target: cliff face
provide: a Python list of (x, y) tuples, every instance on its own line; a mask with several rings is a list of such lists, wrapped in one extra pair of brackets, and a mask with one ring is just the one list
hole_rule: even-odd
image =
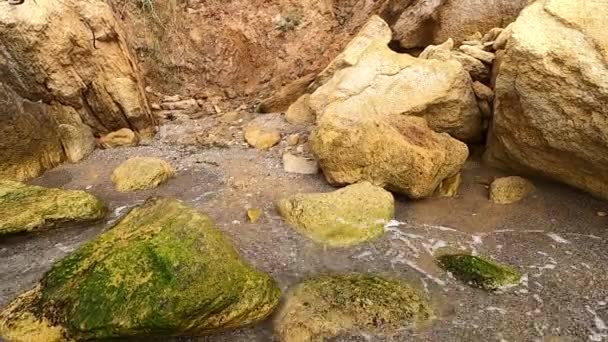
[(103, 1), (61, 1), (39, 0), (26, 2), (15, 7), (6, 2), (0, 3), (0, 94), (3, 104), (0, 108), (0, 177), (21, 180), (32, 178), (63, 161), (79, 161), (95, 148), (95, 137), (127, 126), (140, 134), (151, 134), (154, 122), (148, 107), (137, 65), (130, 53), (122, 31), (118, 24), (110, 7)]

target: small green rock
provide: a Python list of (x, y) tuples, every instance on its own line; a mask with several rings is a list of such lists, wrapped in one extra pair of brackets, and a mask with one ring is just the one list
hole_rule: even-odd
[(4, 336), (22, 336), (22, 340), (29, 340), (35, 332), (15, 330), (28, 326), (45, 327), (51, 331), (64, 331), (68, 337), (77, 340), (145, 337), (152, 336), (195, 335), (252, 324), (266, 318), (278, 304), (280, 291), (271, 277), (256, 270), (241, 259), (237, 251), (214, 225), (210, 218), (174, 199), (153, 199), (134, 209), (112, 228), (59, 262), (45, 275), (38, 288), (20, 297), (4, 312), (0, 314), (0, 333)]
[(45, 188), (38, 186), (32, 186), (12, 181), (0, 180), (0, 236), (10, 234), (44, 230), (65, 223), (79, 223), (93, 221), (103, 218), (106, 210), (102, 202), (87, 192)]
[(516, 269), (510, 266), (501, 264), (487, 258), (462, 254), (458, 255), (444, 255), (439, 258), (439, 263), (441, 267), (450, 272), (458, 279), (473, 286), (489, 290), (496, 290), (505, 286), (518, 284), (521, 278), (520, 272)]
[(371, 333), (391, 333), (404, 327), (421, 323), (432, 317), (433, 313), (425, 299), (413, 288), (405, 282), (388, 280), (372, 275), (353, 274), (349, 275), (324, 276), (306, 281), (298, 285), (290, 292), (286, 301), (276, 318), (275, 330), (281, 342), (301, 342), (324, 341), (329, 338), (348, 333), (359, 334), (364, 332)]
[(278, 208), (280, 213), (290, 225), (315, 241), (334, 247), (338, 247), (355, 245), (377, 237), (383, 234), (385, 224), (393, 218), (394, 212), (394, 199), (391, 193), (368, 182), (362, 182), (328, 193), (299, 194), (279, 201)]

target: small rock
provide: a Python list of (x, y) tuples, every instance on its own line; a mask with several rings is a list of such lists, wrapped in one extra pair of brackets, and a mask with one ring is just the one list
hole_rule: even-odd
[(490, 77), (490, 68), (479, 60), (473, 57), (459, 51), (453, 51), (451, 54), (453, 59), (457, 60), (471, 76), (472, 79), (478, 81), (487, 81)]
[(494, 97), (494, 93), (492, 89), (484, 84), (478, 81), (475, 81), (472, 85), (475, 94), (478, 99), (485, 100), (490, 102), (493, 101)]
[(483, 43), (479, 40), (466, 40), (461, 43), (463, 45), (476, 46), (478, 47), (483, 45)]
[(442, 197), (455, 197), (458, 193), (460, 186), (462, 182), (462, 177), (460, 172), (455, 175), (444, 180), (442, 182), (439, 186), (435, 192), (435, 196)]
[(597, 216), (600, 217), (608, 217), (608, 213), (603, 211), (599, 211), (598, 213), (597, 211)]
[(197, 111), (200, 109), (196, 100), (194, 99), (187, 99), (189, 100), (185, 100), (173, 102), (165, 102), (165, 101), (161, 104), (161, 108), (167, 110), (174, 110), (193, 111)]
[(502, 33), (504, 29), (502, 28), (493, 28), (485, 34), (481, 41), (484, 43), (494, 42), (498, 36)]
[(127, 160), (114, 170), (112, 176), (112, 181), (115, 185), (116, 189), (121, 192), (126, 192), (140, 190), (151, 189), (156, 187), (174, 176), (175, 172), (173, 168), (170, 164), (163, 160), (155, 158), (143, 157), (135, 157)]
[(295, 146), (299, 144), (300, 140), (300, 135), (296, 133), (297, 134), (292, 134), (287, 137), (286, 140), (287, 144), (290, 146)]
[(488, 52), (476, 47), (465, 45), (461, 45), (463, 46), (460, 46), (459, 50), (468, 55), (488, 64), (490, 64), (494, 61), (495, 57), (494, 53)]
[(268, 149), (278, 144), (281, 139), (281, 135), (279, 131), (275, 129), (271, 128), (266, 128), (260, 127), (255, 124), (251, 124), (246, 127), (245, 133), (245, 138), (247, 142), (253, 147), (260, 149)]
[(344, 333), (354, 333), (358, 335), (371, 334), (394, 333), (406, 326), (412, 326), (430, 319), (433, 314), (431, 307), (420, 293), (413, 287), (405, 282), (386, 279), (372, 275), (357, 274), (324, 276), (308, 280), (291, 290), (282, 309), (278, 313), (274, 326), (280, 342), (328, 341)]
[(511, 23), (499, 34), (494, 42), (493, 47), (494, 50), (501, 50), (505, 48), (507, 44), (507, 43), (511, 36), (513, 31), (513, 23)]
[(491, 118), (493, 114), (492, 112), (492, 108), (487, 100), (477, 100), (478, 106), (482, 114), (482, 116), (484, 119)]
[(177, 102), (182, 100), (182, 97), (179, 95), (175, 95), (171, 96), (166, 96), (162, 98), (161, 102)]
[(484, 38), (483, 37), (482, 33), (478, 31), (471, 35), (464, 38), (464, 41), (480, 41)]
[(439, 265), (445, 270), (450, 272), (458, 279), (472, 286), (488, 290), (497, 290), (505, 286), (517, 284), (520, 282), (521, 274), (518, 270), (508, 265), (504, 265), (487, 258), (462, 254), (456, 255), (444, 255), (439, 258)]
[(315, 118), (313, 110), (310, 108), (309, 104), (310, 94), (306, 94), (301, 96), (298, 100), (289, 107), (285, 115), (286, 122), (297, 125), (313, 123)]
[(384, 234), (384, 224), (391, 220), (394, 214), (394, 199), (391, 193), (368, 182), (362, 182), (328, 193), (299, 194), (279, 201), (278, 206), (279, 212), (291, 226), (314, 241), (334, 247), (350, 246), (359, 244)]
[(247, 216), (249, 220), (251, 223), (255, 223), (260, 219), (263, 214), (263, 212), (259, 209), (254, 208), (247, 210)]
[(152, 103), (151, 105), (151, 109), (154, 110), (161, 110), (161, 108), (160, 104), (156, 103)]
[(490, 199), (497, 204), (509, 204), (517, 202), (525, 198), (536, 189), (534, 185), (529, 181), (521, 177), (515, 176), (507, 177), (497, 179), (490, 185)]
[(104, 148), (108, 149), (120, 147), (130, 147), (137, 146), (139, 139), (137, 135), (130, 129), (124, 128), (117, 131), (108, 134), (104, 136), (99, 139), (99, 145)]
[(316, 160), (311, 160), (306, 158), (295, 156), (290, 153), (284, 153), (283, 156), (283, 162), (284, 170), (289, 173), (306, 174), (316, 174), (319, 172), (319, 168), (318, 164)]

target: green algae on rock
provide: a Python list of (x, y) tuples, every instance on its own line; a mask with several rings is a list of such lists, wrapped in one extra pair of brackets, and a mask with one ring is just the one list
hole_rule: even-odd
[(361, 243), (381, 235), (384, 231), (384, 224), (393, 218), (394, 212), (394, 199), (391, 193), (368, 182), (361, 182), (330, 193), (299, 194), (279, 201), (278, 206), (279, 211), (289, 224), (299, 231), (317, 242), (326, 244), (334, 247), (349, 246)]
[(118, 191), (123, 192), (151, 189), (156, 187), (163, 183), (175, 175), (175, 171), (169, 163), (161, 159), (146, 157), (135, 157), (127, 160), (114, 170), (112, 176), (112, 181)]
[(62, 223), (77, 223), (93, 221), (100, 219), (104, 216), (106, 209), (102, 202), (90, 194), (83, 191), (77, 191), (46, 188), (38, 186), (33, 186), (6, 180), (0, 180), (0, 236), (10, 234), (44, 230)]
[(519, 283), (521, 276), (520, 272), (511, 266), (501, 264), (487, 258), (463, 254), (456, 255), (444, 255), (439, 257), (439, 265), (446, 270), (452, 273), (456, 278), (473, 286), (488, 290), (496, 290), (502, 287)]
[(359, 274), (324, 276), (306, 281), (291, 290), (276, 319), (275, 330), (281, 342), (302, 342), (323, 341), (328, 338), (350, 333), (390, 333), (409, 325), (414, 326), (431, 318), (433, 313), (425, 299), (411, 286), (403, 282), (384, 279), (376, 276)]
[[(134, 209), (112, 228), (59, 262), (45, 275), (38, 288), (16, 299), (0, 317), (0, 336), (19, 336), (19, 330), (33, 322), (39, 326), (49, 326), (56, 331), (64, 331), (67, 337), (77, 340), (190, 335), (195, 335), (252, 324), (266, 318), (278, 304), (280, 291), (271, 277), (256, 270), (241, 259), (237, 251), (214, 225), (209, 217), (190, 208), (176, 200), (159, 198), (149, 200), (141, 206)], [(32, 334), (23, 336), (21, 340), (30, 340)]]

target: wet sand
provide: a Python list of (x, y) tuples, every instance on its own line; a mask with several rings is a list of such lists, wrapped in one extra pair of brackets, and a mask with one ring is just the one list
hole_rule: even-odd
[[(426, 294), (435, 307), (437, 318), (427, 326), (412, 330), (406, 327), (396, 336), (341, 336), (331, 341), (608, 341), (608, 218), (596, 216), (597, 211), (608, 211), (608, 204), (562, 185), (534, 180), (537, 190), (534, 195), (519, 203), (505, 206), (492, 204), (487, 198), (487, 184), (496, 176), (505, 174), (485, 167), (475, 157), (465, 166), (463, 186), (457, 199), (431, 199), (415, 202), (397, 196), (396, 217), (382, 238), (352, 248), (332, 249), (317, 245), (288, 227), (277, 214), (274, 203), (281, 197), (300, 192), (332, 191), (321, 175), (308, 176), (283, 173), (279, 151), (262, 152), (242, 147), (203, 149), (167, 145), (157, 141), (148, 146), (111, 150), (98, 150), (79, 164), (67, 164), (50, 171), (30, 183), (67, 189), (86, 189), (106, 202), (110, 209), (105, 222), (91, 226), (67, 228), (26, 236), (15, 236), (0, 240), (0, 307), (4, 306), (18, 294), (34, 285), (55, 262), (100, 233), (131, 207), (151, 196), (168, 196), (175, 197), (210, 215), (235, 244), (245, 259), (273, 276), (284, 291), (306, 278), (326, 273), (367, 272), (408, 280)], [(473, 252), (492, 257), (516, 267), (525, 275), (522, 284), (501, 293), (491, 293), (471, 288), (452, 278), (435, 265), (434, 256), (447, 250)], [(110, 180), (112, 169), (131, 156), (157, 156), (172, 162), (179, 171), (176, 178), (154, 190), (125, 194), (115, 191)], [(272, 341), (272, 318), (258, 326), (197, 338), (159, 338), (158, 341)], [(247, 208), (258, 208), (264, 211), (263, 219), (254, 224), (246, 221)]]

